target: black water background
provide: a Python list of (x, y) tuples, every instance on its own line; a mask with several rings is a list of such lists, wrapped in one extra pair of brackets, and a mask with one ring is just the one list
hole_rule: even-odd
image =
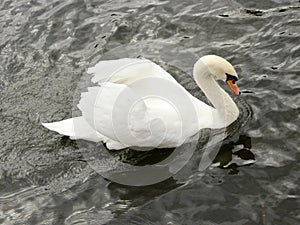
[[(122, 224), (221, 224), (225, 222), (235, 224), (298, 224), (300, 220), (299, 201), (299, 89), (299, 1), (210, 1), (75, 1), (11, 1), (5, 0), (0, 3), (0, 118), (0, 224), (99, 224), (103, 223)], [(143, 188), (121, 186), (105, 180), (87, 165), (74, 142), (46, 130), (40, 125), (41, 121), (54, 121), (71, 117), (74, 94), (81, 76), (87, 68), (103, 58), (134, 57), (141, 55), (163, 64), (176, 65), (187, 73), (191, 72), (194, 58), (207, 54), (216, 54), (227, 58), (236, 66), (240, 77), (239, 87), (250, 92), (242, 97), (252, 107), (253, 115), (245, 127), (237, 133), (251, 138), (253, 152), (256, 158), (255, 164), (239, 168), (239, 174), (229, 175), (227, 170), (213, 167), (201, 173), (196, 170), (180, 176), (186, 178), (180, 182), (170, 179), (161, 184)]]

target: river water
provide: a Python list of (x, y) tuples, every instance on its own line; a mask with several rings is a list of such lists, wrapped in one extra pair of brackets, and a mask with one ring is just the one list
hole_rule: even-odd
[[(208, 0), (194, 1), (163, 0), (140, 1), (135, 0), (119, 1), (68, 0), (64, 1), (20, 0), (1, 0), (0, 5), (0, 172), (0, 223), (5, 224), (194, 224), (208, 225), (215, 224), (244, 224), (286, 224), (295, 225), (300, 223), (300, 168), (299, 139), (300, 71), (299, 36), (300, 5), (298, 0), (263, 0), (245, 1), (237, 0), (215, 1)], [(236, 68), (240, 78), (239, 85), (243, 93), (237, 100), (242, 115), (239, 119), (238, 125), (227, 139), (222, 141), (214, 163), (220, 162), (220, 166), (209, 165), (205, 170), (199, 170), (199, 161), (204, 151), (200, 148), (196, 149), (192, 160), (176, 175), (160, 183), (144, 187), (125, 186), (103, 178), (88, 165), (76, 143), (42, 127), (40, 122), (61, 120), (72, 116), (74, 96), (82, 75), (99, 60), (141, 56), (155, 61), (167, 70), (195, 96), (204, 97), (191, 79), (192, 66), (198, 58), (207, 54), (215, 54), (227, 58)], [(164, 153), (139, 154), (127, 152), (123, 153), (123, 162), (148, 164), (158, 156), (164, 158)]]

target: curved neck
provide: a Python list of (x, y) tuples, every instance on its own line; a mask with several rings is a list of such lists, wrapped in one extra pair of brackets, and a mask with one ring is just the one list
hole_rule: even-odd
[(199, 60), (194, 67), (194, 78), (196, 82), (201, 89), (217, 111), (211, 115), (213, 115), (213, 121), (212, 128), (220, 128), (225, 127), (229, 125), (238, 118), (239, 112), (238, 108), (232, 99), (218, 84), (214, 79), (213, 76), (209, 70), (206, 65)]

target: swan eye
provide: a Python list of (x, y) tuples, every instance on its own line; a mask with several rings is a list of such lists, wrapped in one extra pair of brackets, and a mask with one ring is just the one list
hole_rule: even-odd
[(235, 83), (238, 79), (236, 76), (228, 74), (229, 73), (225, 73), (226, 75), (226, 81), (231, 80), (234, 85)]

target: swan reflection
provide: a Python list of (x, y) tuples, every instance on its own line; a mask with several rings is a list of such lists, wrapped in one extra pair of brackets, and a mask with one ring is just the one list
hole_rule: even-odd
[(229, 170), (229, 174), (236, 174), (239, 172), (238, 167), (247, 166), (253, 164), (255, 161), (255, 156), (253, 152), (251, 150), (252, 145), (251, 144), (251, 138), (248, 136), (244, 135), (240, 135), (238, 141), (234, 142), (230, 142), (222, 145), (216, 156), (213, 161), (213, 165), (223, 169), (227, 169)]

